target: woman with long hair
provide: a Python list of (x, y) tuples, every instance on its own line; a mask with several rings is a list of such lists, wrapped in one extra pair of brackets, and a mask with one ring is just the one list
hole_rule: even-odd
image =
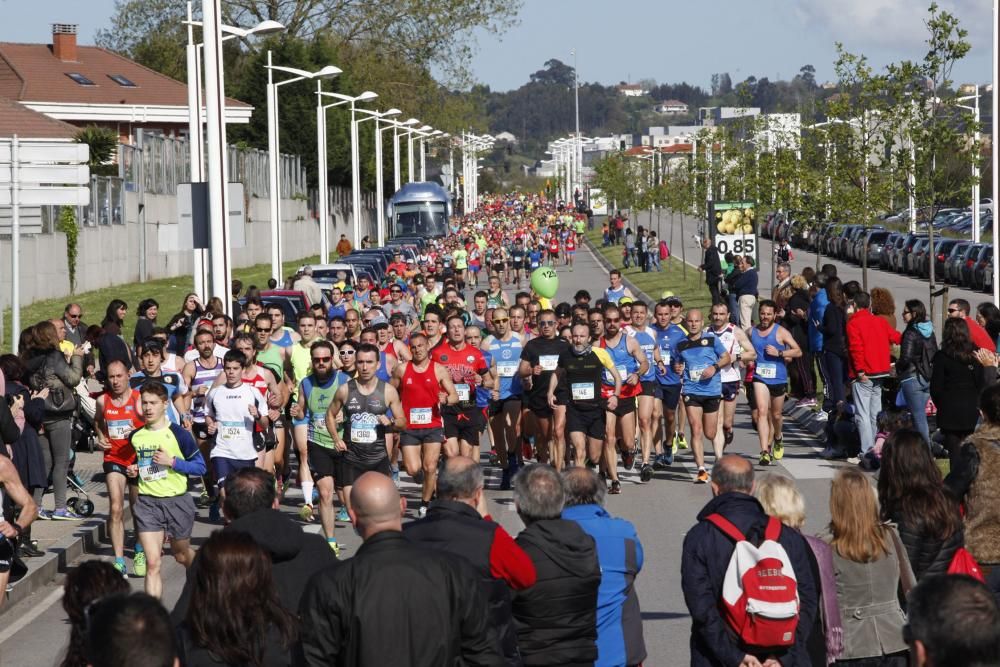
[(846, 401), (847, 371), (846, 313), (847, 301), (841, 280), (835, 277), (827, 279), (825, 288), (829, 303), (824, 312), (823, 319), (818, 328), (823, 338), (823, 355), (826, 368), (826, 378), (829, 397), (835, 408), (840, 402)]
[(168, 349), (175, 354), (183, 355), (189, 344), (193, 344), (194, 327), (204, 311), (196, 293), (188, 293), (183, 300), (181, 310), (172, 317), (167, 327), (170, 338)]
[(34, 325), (34, 346), (26, 363), (26, 371), (31, 390), (38, 393), (48, 390), (44, 404), (43, 431), (40, 435), (43, 455), (46, 459), (46, 467), (50, 472), (54, 498), (54, 510), (50, 515), (39, 507), (39, 515), (45, 518), (64, 520), (77, 520), (82, 518), (66, 507), (68, 465), (73, 434), (72, 429), (73, 418), (77, 408), (76, 389), (82, 378), (84, 349), (80, 346), (76, 347), (68, 360), (59, 348), (60, 342), (58, 333), (51, 321), (46, 320)]
[(929, 447), (931, 443), (926, 413), (926, 408), (930, 395), (930, 381), (932, 373), (932, 360), (937, 350), (937, 345), (933, 326), (928, 319), (926, 309), (922, 301), (915, 299), (905, 301), (901, 316), (906, 326), (903, 332), (899, 357), (896, 364), (896, 372), (900, 382), (900, 390), (913, 417), (913, 424)]
[(932, 374), (930, 384), (930, 394), (937, 408), (937, 424), (944, 436), (944, 446), (947, 450), (954, 468), (961, 444), (965, 438), (973, 432), (979, 419), (979, 397), (984, 388), (995, 383), (997, 359), (992, 352), (977, 349), (971, 338), (967, 323), (961, 318), (947, 318), (944, 325), (941, 347), (932, 359)]
[(97, 342), (100, 363), (103, 369), (114, 360), (121, 361), (131, 373), (134, 368), (132, 353), (131, 349), (126, 342), (123, 335), (124, 319), (128, 310), (127, 303), (119, 299), (114, 299), (108, 304), (105, 316), (101, 323), (102, 332)]
[(189, 667), (228, 665), (233, 666), (282, 666), (291, 664), (291, 649), (297, 634), (296, 620), (281, 604), (272, 576), (272, 563), (270, 557), (248, 534), (237, 531), (215, 531), (200, 550), (188, 610), (179, 628), (181, 643), (181, 663)]
[(976, 321), (985, 328), (990, 337), (995, 343), (1000, 341), (1000, 308), (991, 302), (987, 301), (979, 304), (976, 310)]
[(89, 607), (99, 600), (116, 595), (128, 594), (131, 590), (128, 582), (110, 562), (99, 560), (88, 560), (68, 573), (65, 580), (62, 606), (68, 617), (70, 628), (69, 645), (65, 656), (60, 664), (61, 667), (86, 667), (90, 662), (86, 654), (87, 642), (87, 619)]
[(146, 340), (152, 337), (153, 329), (157, 326), (156, 322), (158, 315), (158, 303), (155, 299), (147, 298), (139, 303), (135, 328), (133, 338), (133, 346), (137, 354), (140, 354), (141, 347)]
[(900, 604), (901, 581), (912, 580), (905, 552), (898, 554), (891, 528), (880, 521), (877, 498), (868, 479), (857, 467), (838, 470), (831, 484), (829, 529), (838, 602), (844, 629), (844, 649), (837, 664), (888, 667), (905, 667), (907, 663), (907, 648), (902, 631), (907, 618)]
[(910, 429), (902, 429), (890, 436), (882, 450), (881, 466), (877, 484), (881, 519), (895, 523), (917, 581), (926, 576), (946, 573), (955, 553), (965, 543), (958, 504), (946, 493), (941, 474), (920, 433)]

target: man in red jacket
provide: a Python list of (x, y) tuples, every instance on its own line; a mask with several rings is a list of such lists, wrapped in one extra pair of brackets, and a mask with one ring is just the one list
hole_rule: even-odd
[(883, 318), (873, 315), (869, 310), (871, 302), (870, 295), (865, 292), (859, 292), (850, 304), (848, 310), (849, 318), (846, 326), (849, 360), (849, 373), (852, 383), (852, 391), (855, 408), (855, 421), (859, 432), (862, 457), (874, 447), (877, 416), (881, 409), (882, 382), (889, 374), (891, 368), (890, 345), (901, 343), (901, 334), (892, 328)]
[(987, 331), (974, 319), (970, 317), (971, 306), (967, 300), (961, 299), (955, 299), (949, 302), (947, 311), (948, 317), (964, 319), (969, 328), (970, 338), (977, 348), (985, 349), (996, 353), (996, 342), (991, 339)]

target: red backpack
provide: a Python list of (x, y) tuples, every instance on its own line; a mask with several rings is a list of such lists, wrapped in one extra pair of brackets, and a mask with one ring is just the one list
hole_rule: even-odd
[(799, 602), (796, 577), (785, 549), (778, 541), (782, 524), (773, 517), (769, 518), (763, 540), (759, 546), (751, 544), (735, 525), (720, 514), (712, 514), (705, 518), (736, 543), (725, 575), (720, 606), (729, 625), (743, 645), (762, 648), (785, 647), (794, 645), (799, 613)]

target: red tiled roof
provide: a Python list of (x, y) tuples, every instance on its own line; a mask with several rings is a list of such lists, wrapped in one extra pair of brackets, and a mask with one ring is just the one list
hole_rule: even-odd
[[(0, 43), (0, 95), (20, 101), (92, 104), (119, 104), (135, 106), (187, 106), (187, 85), (149, 69), (113, 52), (94, 46), (77, 46), (79, 62), (64, 62), (53, 55), (51, 44)], [(96, 85), (81, 85), (69, 78), (68, 73), (80, 73)], [(111, 75), (120, 75), (135, 83), (135, 87), (122, 86), (111, 79)], [(246, 103), (227, 98), (227, 106), (251, 107)]]
[(19, 138), (42, 139), (73, 139), (80, 130), (71, 124), (51, 118), (43, 114), (27, 108), (15, 101), (0, 96), (0, 138), (9, 138), (16, 134)]

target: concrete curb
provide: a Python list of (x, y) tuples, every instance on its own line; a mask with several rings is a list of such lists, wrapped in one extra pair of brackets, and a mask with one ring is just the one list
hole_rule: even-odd
[[(788, 398), (784, 405), (783, 414), (792, 420), (799, 426), (803, 428), (815, 436), (820, 436), (825, 432), (826, 421), (817, 417), (816, 411), (810, 408), (800, 407), (796, 399)], [(609, 271), (615, 267), (593, 246), (589, 239), (584, 239), (585, 245), (595, 260)], [(640, 297), (648, 303), (655, 304), (658, 300), (636, 287), (623, 273), (622, 278), (623, 283), (629, 287), (633, 293)]]
[[(47, 548), (44, 557), (26, 559), (22, 560), (28, 568), (27, 574), (15, 584), (7, 595), (7, 602), (0, 610), (0, 616), (18, 602), (29, 597), (55, 580), (69, 569), (70, 564), (87, 554), (93, 555), (98, 548), (111, 545), (107, 529), (106, 518), (94, 517), (80, 522), (73, 533)], [(126, 505), (124, 520), (126, 527), (131, 524), (131, 509)]]

